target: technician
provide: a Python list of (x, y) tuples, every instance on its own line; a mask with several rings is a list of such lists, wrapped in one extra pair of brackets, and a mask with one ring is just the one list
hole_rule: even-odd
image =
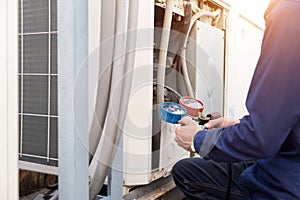
[(248, 93), (246, 104), (249, 114), (238, 120), (224, 118), (211, 121), (204, 126), (210, 130), (202, 130), (194, 121), (186, 117), (179, 122), (186, 125), (177, 129), (175, 139), (178, 145), (186, 149), (194, 149), (201, 157), (189, 158), (179, 161), (172, 170), (174, 180), (178, 188), (190, 199), (222, 199), (226, 191), (227, 174), (226, 163), (232, 163), (232, 179), (229, 199), (280, 200), (300, 200), (300, 194), (300, 22), (300, 0), (280, 0), (271, 3), (265, 14), (266, 26), (260, 56)]

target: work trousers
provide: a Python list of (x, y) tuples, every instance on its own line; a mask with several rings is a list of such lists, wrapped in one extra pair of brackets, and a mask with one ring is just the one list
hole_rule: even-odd
[[(211, 160), (207, 161), (203, 159), (198, 157), (194, 157), (181, 160), (174, 165), (172, 172), (173, 178), (176, 185), (186, 196), (189, 199), (217, 200), (222, 200), (226, 192), (228, 175), (227, 167), (227, 163), (217, 163)], [(252, 162), (241, 162), (237, 163), (233, 163), (231, 166), (232, 171), (232, 175), (229, 200), (242, 200), (246, 199), (244, 188), (239, 184), (239, 177), (243, 170), (252, 165)]]

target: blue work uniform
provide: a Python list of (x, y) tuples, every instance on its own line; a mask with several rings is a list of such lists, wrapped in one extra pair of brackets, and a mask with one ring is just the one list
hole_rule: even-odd
[(266, 20), (266, 27), (262, 44), (261, 53), (250, 87), (246, 101), (246, 105), (249, 115), (243, 117), (238, 124), (224, 128), (200, 131), (196, 135), (194, 139), (194, 145), (197, 153), (207, 160), (213, 160), (219, 162), (227, 162), (232, 163), (242, 161), (255, 161), (255, 164), (243, 171), (240, 177), (240, 183), (246, 190), (248, 199), (280, 199), (285, 200), (300, 199), (300, 81), (300, 0), (280, 0), (271, 12)]

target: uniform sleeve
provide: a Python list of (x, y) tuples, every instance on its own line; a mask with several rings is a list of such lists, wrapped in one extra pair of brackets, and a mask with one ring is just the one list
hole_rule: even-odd
[(240, 123), (226, 128), (201, 131), (197, 133), (194, 139), (194, 145), (197, 152), (203, 157), (207, 159), (212, 159), (216, 161), (231, 162), (253, 160), (275, 156), (288, 136), (294, 126), (299, 119), (300, 105), (300, 41), (298, 37), (300, 36), (300, 25), (297, 20), (300, 19), (300, 2), (280, 1), (268, 17), (261, 50), (261, 54), (251, 83), (247, 98), (246, 105), (249, 115), (243, 117)]

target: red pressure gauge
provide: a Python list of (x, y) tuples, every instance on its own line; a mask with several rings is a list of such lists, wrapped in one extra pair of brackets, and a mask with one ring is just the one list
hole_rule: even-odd
[(204, 108), (204, 103), (201, 101), (195, 98), (190, 97), (186, 96), (183, 97), (179, 99), (179, 104), (183, 106), (187, 110), (187, 114), (193, 117), (198, 117), (200, 112), (201, 113), (202, 113)]

